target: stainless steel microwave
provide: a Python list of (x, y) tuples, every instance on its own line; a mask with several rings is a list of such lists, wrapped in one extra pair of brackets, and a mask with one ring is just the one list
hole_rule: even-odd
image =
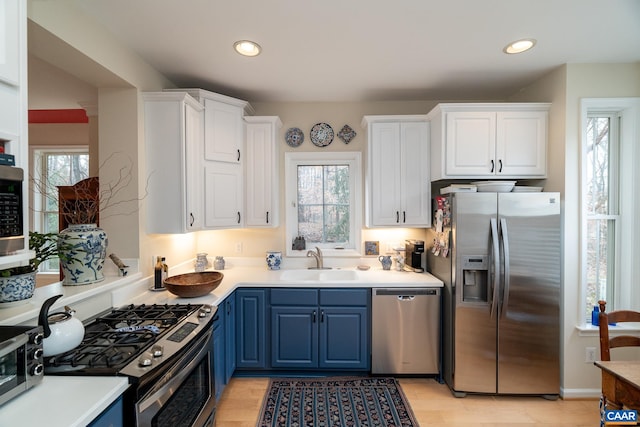
[(23, 200), (22, 187), (24, 176), (23, 169), (10, 166), (0, 165), (0, 255), (7, 255), (24, 248)]

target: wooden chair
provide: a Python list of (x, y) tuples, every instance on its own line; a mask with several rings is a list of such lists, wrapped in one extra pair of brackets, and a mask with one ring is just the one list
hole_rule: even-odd
[[(620, 335), (610, 338), (608, 325), (621, 322), (640, 322), (640, 312), (625, 310), (619, 310), (605, 313), (606, 301), (598, 301), (600, 311), (598, 319), (599, 327), (600, 349), (600, 359), (603, 361), (611, 361), (610, 351), (612, 348), (640, 346), (640, 337), (628, 335)], [(608, 401), (603, 394), (600, 400), (601, 422), (602, 427), (604, 424), (604, 411), (607, 409), (622, 409), (619, 404)]]
[(624, 322), (640, 322), (640, 312), (625, 310), (614, 311), (607, 313), (605, 311), (606, 305), (606, 301), (598, 301), (600, 310), (599, 317), (600, 357), (602, 361), (610, 361), (610, 349), (614, 348), (625, 347), (640, 346), (640, 337), (628, 335), (621, 335), (610, 338), (609, 333), (609, 324)]

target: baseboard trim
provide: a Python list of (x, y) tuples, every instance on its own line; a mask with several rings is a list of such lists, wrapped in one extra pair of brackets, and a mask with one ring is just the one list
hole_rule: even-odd
[(572, 389), (563, 388), (561, 391), (561, 397), (566, 400), (569, 399), (599, 399), (601, 395), (601, 389)]

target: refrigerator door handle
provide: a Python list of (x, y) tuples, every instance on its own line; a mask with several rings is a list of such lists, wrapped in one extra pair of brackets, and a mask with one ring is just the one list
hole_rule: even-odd
[(491, 218), (490, 222), (491, 228), (491, 243), (493, 255), (493, 271), (491, 284), (493, 288), (492, 293), (492, 297), (490, 305), (490, 310), (491, 318), (494, 319), (496, 315), (499, 301), (498, 295), (499, 287), (499, 275), (500, 261), (498, 241), (498, 232), (497, 221), (495, 218)]
[(500, 232), (501, 243), (503, 248), (504, 260), (504, 278), (503, 301), (501, 305), (500, 313), (500, 317), (502, 320), (505, 316), (508, 308), (509, 297), (510, 279), (510, 260), (507, 224), (505, 219), (501, 217), (500, 222)]

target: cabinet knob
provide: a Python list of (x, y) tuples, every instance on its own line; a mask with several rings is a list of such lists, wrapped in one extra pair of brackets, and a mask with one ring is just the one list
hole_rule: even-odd
[(241, 222), (241, 215), (239, 211), (237, 213), (237, 223), (240, 224)]
[(499, 159), (499, 168), (498, 172), (501, 173), (502, 171), (502, 161), (503, 160)]
[(490, 172), (493, 173), (494, 171), (495, 165), (494, 160), (491, 160), (491, 168)]
[(396, 223), (399, 223), (399, 211), (396, 211)]
[(189, 226), (192, 227), (194, 225), (195, 219), (193, 213), (190, 213), (190, 222)]
[(237, 160), (239, 163), (241, 156), (240, 149), (238, 149), (237, 152)]
[(266, 215), (266, 223), (269, 224), (269, 213), (267, 210)]

